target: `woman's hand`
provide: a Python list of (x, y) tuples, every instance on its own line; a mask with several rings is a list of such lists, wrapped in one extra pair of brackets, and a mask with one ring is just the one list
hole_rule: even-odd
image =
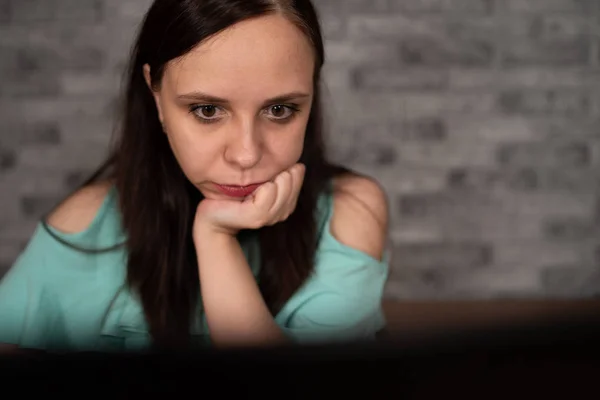
[(217, 346), (247, 345), (267, 345), (288, 343), (288, 340), (273, 318), (261, 294), (258, 285), (235, 234), (242, 229), (255, 229), (268, 225), (273, 225), (288, 218), (295, 208), (304, 177), (305, 165), (297, 164), (281, 173), (272, 181), (262, 185), (250, 196), (242, 201), (205, 199), (199, 203), (195, 216), (193, 236), (197, 252), (200, 286), (204, 308), (212, 342)]
[(198, 206), (194, 223), (194, 238), (211, 233), (224, 233), (232, 236), (243, 229), (257, 229), (264, 226), (268, 226), (286, 220), (295, 209), (298, 197), (304, 179), (305, 169), (304, 164), (296, 164), (289, 169), (282, 172), (272, 181), (266, 183), (257, 188), (254, 193), (243, 201), (203, 199)]

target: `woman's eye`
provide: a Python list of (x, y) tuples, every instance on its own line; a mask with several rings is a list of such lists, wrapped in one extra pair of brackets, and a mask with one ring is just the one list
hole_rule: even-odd
[(290, 106), (282, 105), (275, 105), (270, 107), (269, 107), (268, 111), (275, 120), (282, 120), (290, 118), (290, 117), (298, 110)]
[(214, 116), (216, 113), (216, 108), (213, 106), (208, 105), (210, 106), (205, 106), (201, 107), (202, 116), (209, 118), (214, 117)]
[(190, 107), (190, 112), (194, 114), (201, 122), (216, 122), (219, 118), (218, 112), (219, 108), (213, 105), (194, 105)]

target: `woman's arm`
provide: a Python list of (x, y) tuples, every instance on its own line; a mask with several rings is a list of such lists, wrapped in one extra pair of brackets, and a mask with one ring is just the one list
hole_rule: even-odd
[(274, 320), (263, 299), (258, 286), (239, 243), (235, 237), (224, 233), (208, 232), (197, 237), (196, 242), (202, 298), (212, 341), (218, 346), (240, 345), (245, 346), (286, 344), (287, 339)]
[(263, 184), (250, 196), (242, 201), (205, 199), (198, 205), (194, 222), (193, 237), (197, 253), (201, 293), (211, 338), (217, 346), (239, 345), (248, 346), (281, 344), (286, 342), (286, 337), (276, 323), (264, 301), (254, 277), (235, 235), (242, 229), (256, 229), (266, 225), (272, 225), (286, 219), (293, 212), (303, 180), (305, 168), (302, 164), (296, 164), (289, 169), (279, 174), (273, 181)]

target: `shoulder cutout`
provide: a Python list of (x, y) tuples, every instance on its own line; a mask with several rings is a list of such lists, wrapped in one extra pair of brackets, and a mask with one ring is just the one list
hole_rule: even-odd
[(333, 210), (330, 226), (331, 233), (340, 243), (364, 252), (378, 260), (382, 259), (387, 239), (388, 221), (388, 201), (384, 190), (375, 180), (357, 175), (350, 175), (334, 179)]
[(59, 231), (64, 233), (71, 234), (78, 233), (87, 229), (94, 219), (97, 213), (110, 189), (112, 183), (107, 181), (105, 182), (98, 182), (80, 189), (71, 195), (58, 206), (49, 216), (47, 220), (48, 224)]

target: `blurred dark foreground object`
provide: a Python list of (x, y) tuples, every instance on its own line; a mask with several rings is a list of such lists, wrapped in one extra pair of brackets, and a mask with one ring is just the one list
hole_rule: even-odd
[(475, 317), (444, 320), (452, 307), (437, 318), (423, 319), (425, 311), (421, 308), (421, 323), (400, 329), (400, 321), (393, 320), (385, 338), (374, 344), (359, 343), (340, 346), (310, 346), (255, 350), (204, 351), (185, 354), (161, 354), (115, 355), (86, 353), (54, 355), (27, 352), (17, 355), (7, 355), (0, 359), (0, 388), (6, 393), (13, 389), (20, 395), (39, 393), (48, 395), (67, 394), (107, 396), (111, 398), (135, 398), (148, 395), (243, 396), (314, 399), (357, 395), (371, 398), (436, 399), (453, 395), (461, 399), (506, 399), (599, 398), (600, 390), (596, 382), (600, 373), (600, 317), (597, 304), (567, 315), (563, 312), (528, 314), (518, 307), (517, 314), (528, 318), (487, 318), (479, 319)]

